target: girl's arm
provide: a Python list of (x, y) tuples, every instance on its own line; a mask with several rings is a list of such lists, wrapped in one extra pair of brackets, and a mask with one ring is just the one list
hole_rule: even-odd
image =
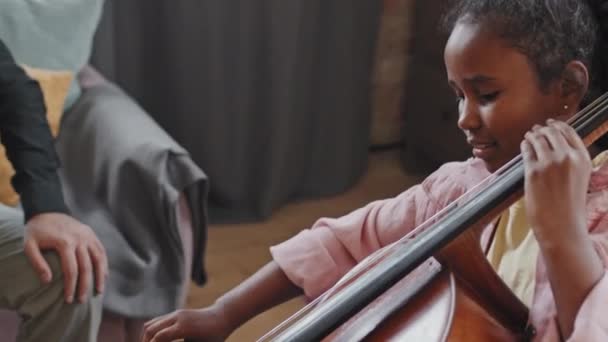
[(592, 243), (587, 226), (587, 191), (589, 184), (592, 166), (589, 154), (582, 141), (571, 127), (564, 123), (550, 120), (545, 127), (536, 126), (526, 136), (522, 146), (522, 153), (526, 170), (525, 177), (525, 201), (528, 220), (534, 232), (547, 268), (548, 276), (553, 291), (562, 335), (567, 339), (572, 333), (579, 310), (585, 299), (604, 275), (604, 266)]
[(270, 262), (253, 275), (218, 299), (214, 304), (207, 308), (186, 310), (180, 310), (145, 323), (141, 341), (170, 342), (178, 339), (212, 341), (223, 341), (235, 330), (250, 319), (267, 310), (299, 295), (303, 292), (287, 278), (276, 262)]
[(271, 261), (253, 275), (218, 299), (214, 305), (222, 312), (230, 331), (233, 331), (250, 319), (264, 312), (269, 309), (279, 305), (302, 294), (302, 290), (292, 283), (281, 269), (276, 262)]

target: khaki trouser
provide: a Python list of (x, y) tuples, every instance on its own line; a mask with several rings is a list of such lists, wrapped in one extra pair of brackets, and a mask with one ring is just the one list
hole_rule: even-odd
[(23, 251), (23, 237), (24, 229), (22, 212), (0, 204), (0, 308), (16, 311), (21, 317), (23, 322), (19, 330), (18, 341), (23, 342), (83, 342), (96, 340), (97, 332), (101, 320), (102, 306), (102, 299), (100, 295), (92, 297), (92, 293), (87, 302), (83, 304), (67, 304), (64, 299), (63, 282), (59, 257), (55, 252), (48, 252), (43, 255), (51, 267), (53, 274), (53, 279), (49, 284), (43, 285)]

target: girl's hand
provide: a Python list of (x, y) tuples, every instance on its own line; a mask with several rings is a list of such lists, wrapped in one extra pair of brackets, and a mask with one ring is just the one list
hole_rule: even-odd
[(583, 142), (573, 128), (565, 123), (553, 120), (549, 120), (546, 127), (535, 126), (531, 131), (527, 133), (521, 147), (525, 169), (525, 202), (528, 221), (534, 231), (539, 244), (550, 246), (556, 244), (568, 243), (573, 238), (580, 239), (581, 234), (587, 234), (586, 210), (586, 198), (592, 167), (590, 156)]
[(232, 332), (226, 323), (220, 306), (212, 306), (208, 308), (189, 310), (179, 310), (161, 317), (157, 318), (146, 323), (142, 335), (142, 342), (169, 342), (182, 339), (189, 341), (224, 341)]

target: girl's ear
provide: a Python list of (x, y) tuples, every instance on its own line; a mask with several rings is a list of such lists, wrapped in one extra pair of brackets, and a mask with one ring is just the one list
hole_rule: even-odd
[(590, 81), (588, 69), (581, 61), (571, 61), (565, 67), (561, 82), (561, 97), (563, 98), (564, 104), (574, 109), (578, 108), (588, 90)]

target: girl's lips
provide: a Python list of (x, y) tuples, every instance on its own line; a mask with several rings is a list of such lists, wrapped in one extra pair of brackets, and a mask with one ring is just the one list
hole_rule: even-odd
[(498, 146), (494, 143), (473, 143), (471, 144), (473, 148), (472, 152), (475, 157), (485, 160), (491, 159), (491, 157), (495, 154), (497, 147)]

